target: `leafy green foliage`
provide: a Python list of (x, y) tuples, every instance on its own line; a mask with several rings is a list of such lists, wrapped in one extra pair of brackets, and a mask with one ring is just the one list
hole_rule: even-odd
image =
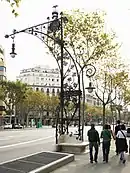
[(74, 10), (72, 11), (68, 11), (64, 14), (68, 17), (68, 22), (65, 27), (65, 31), (64, 32), (65, 36), (64, 38), (67, 43), (67, 47), (68, 47), (72, 55), (75, 59), (76, 61), (79, 65), (81, 67), (85, 66), (86, 64), (99, 59), (104, 58), (104, 59), (108, 57), (110, 58), (116, 55), (117, 53), (118, 45), (115, 40), (114, 42), (115, 34), (116, 33), (106, 33), (105, 30), (105, 23), (104, 25), (105, 19), (105, 13), (103, 12), (93, 12), (89, 13), (82, 11), (78, 10)]
[(14, 110), (14, 106), (15, 106), (25, 99), (27, 89), (27, 85), (22, 83), (19, 81), (14, 82), (10, 81), (0, 81), (0, 100), (4, 102), (7, 107), (7, 109), (12, 111)]
[(4, 53), (4, 51), (2, 47), (0, 47), (0, 55), (3, 55)]
[(86, 113), (87, 114), (91, 114), (93, 116), (99, 116), (99, 118), (102, 114), (102, 107), (98, 106), (97, 106), (86, 104), (85, 114)]
[(16, 18), (18, 15), (18, 14), (16, 10), (18, 8), (21, 1), (22, 0), (2, 0), (0, 1), (5, 1), (9, 3), (12, 9), (12, 13), (15, 15)]
[(95, 77), (96, 91), (97, 92), (95, 92), (98, 99), (102, 102), (103, 108), (103, 124), (105, 123), (106, 109), (106, 105), (107, 105), (114, 102), (115, 98), (117, 101), (118, 97), (118, 92), (124, 90), (128, 84), (129, 80), (128, 71), (125, 66), (125, 65), (121, 63), (121, 61), (120, 57), (114, 57), (111, 59), (102, 60), (99, 62), (98, 60), (98, 66), (97, 64), (98, 70)]
[(50, 96), (40, 91), (34, 91), (31, 89), (32, 90), (28, 90), (26, 94), (26, 97), (23, 103), (23, 106), (27, 115), (28, 114), (31, 112), (43, 113), (44, 111), (48, 111), (52, 113), (52, 115), (55, 111), (57, 106), (58, 106), (59, 102), (59, 100), (57, 96)]

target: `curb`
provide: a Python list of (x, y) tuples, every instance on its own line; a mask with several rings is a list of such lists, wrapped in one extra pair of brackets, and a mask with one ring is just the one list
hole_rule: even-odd
[(39, 168), (29, 172), (30, 173), (49, 173), (67, 164), (73, 161), (74, 161), (74, 154), (70, 154), (68, 155), (63, 158), (57, 160), (47, 165), (43, 166)]

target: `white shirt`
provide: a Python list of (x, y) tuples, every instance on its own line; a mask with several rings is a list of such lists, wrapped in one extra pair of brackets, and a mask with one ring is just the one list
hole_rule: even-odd
[[(116, 136), (118, 138), (123, 138), (123, 140), (127, 135), (127, 134), (126, 130), (121, 130), (120, 132), (119, 130)], [(122, 133), (123, 131), (124, 135)], [(121, 133), (121, 131), (122, 131), (122, 132)], [(125, 134), (125, 137), (124, 136)]]

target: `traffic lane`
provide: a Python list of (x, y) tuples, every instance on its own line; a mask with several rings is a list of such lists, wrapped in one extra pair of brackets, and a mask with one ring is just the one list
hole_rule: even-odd
[[(31, 141), (29, 142), (33, 141), (32, 142), (36, 140), (43, 140), (43, 138), (45, 138), (49, 136), (55, 136), (55, 129), (53, 128), (45, 128), (41, 129), (26, 130), (18, 131), (10, 131), (6, 132), (4, 131), (0, 133), (0, 147), (8, 145), (10, 145), (18, 143), (26, 142)], [(90, 128), (91, 127), (87, 126), (84, 129), (84, 140), (86, 141), (88, 140), (87, 133)], [(76, 133), (74, 132), (76, 132), (78, 128), (76, 127), (71, 127), (69, 128), (70, 132)], [(98, 127), (100, 126), (96, 127), (96, 128), (100, 134), (102, 127)]]
[(50, 136), (55, 136), (55, 132), (52, 128), (51, 130), (46, 129), (46, 130), (44, 129), (42, 130), (33, 130), (28, 132), (22, 131), (24, 132), (14, 133), (10, 133), (5, 135), (7, 136), (1, 136), (0, 139), (0, 147), (13, 144), (24, 142), (39, 140), (40, 138), (40, 140), (46, 138)]
[(25, 156), (36, 153), (36, 152), (49, 151), (54, 151), (55, 149), (55, 141), (54, 137), (52, 137), (45, 140), (40, 141), (32, 143), (31, 143), (24, 145), (24, 144), (22, 145), (14, 146), (7, 148), (0, 148), (0, 163), (12, 160), (13, 159), (17, 159), (17, 158)]
[[(0, 131), (0, 137), (13, 136), (11, 135), (18, 136), (20, 135), (18, 134), (22, 135), (20, 134), (26, 134), (30, 136), (38, 135), (39, 134), (40, 135), (45, 134), (47, 134), (43, 132), (49, 131), (47, 132), (50, 133), (51, 133), (55, 131), (55, 129), (51, 128), (46, 129), (48, 128), (41, 128), (43, 129), (38, 129), (24, 130), (20, 130), (16, 131), (18, 130), (14, 131), (16, 130), (4, 131)], [(39, 133), (40, 132), (42, 133)]]

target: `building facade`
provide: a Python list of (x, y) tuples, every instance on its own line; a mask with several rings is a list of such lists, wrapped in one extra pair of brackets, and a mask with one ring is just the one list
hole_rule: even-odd
[(19, 76), (16, 77), (16, 79), (22, 81), (20, 82), (25, 83), (32, 87), (34, 90), (39, 91), (37, 90), (44, 92), (48, 94), (56, 94), (60, 92), (60, 73), (58, 69), (57, 68), (53, 69), (48, 66), (35, 66), (37, 67), (25, 69), (21, 70)]
[(98, 98), (91, 94), (86, 94), (86, 98), (85, 96), (86, 100), (86, 103), (90, 105), (97, 106), (102, 106), (102, 103)]
[[(6, 65), (5, 64), (4, 53), (2, 54), (0, 54), (0, 80), (6, 80)], [(5, 114), (5, 105), (3, 101), (1, 99), (0, 102), (0, 126), (2, 126), (3, 122), (3, 117)]]

